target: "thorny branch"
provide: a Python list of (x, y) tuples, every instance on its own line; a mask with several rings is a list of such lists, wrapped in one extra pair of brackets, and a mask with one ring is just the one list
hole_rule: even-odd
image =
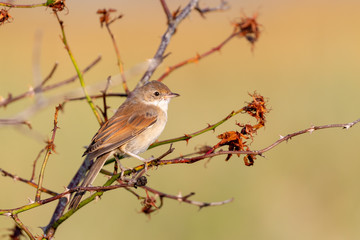
[[(204, 207), (215, 206), (223, 205), (229, 203), (233, 201), (233, 198), (226, 200), (218, 202), (203, 202), (190, 200), (188, 199), (192, 196), (196, 194), (193, 192), (187, 195), (183, 196), (182, 196), (180, 192), (178, 195), (172, 195), (164, 193), (154, 189), (147, 186), (143, 186), (142, 188), (146, 190), (147, 195), (143, 202), (144, 207), (142, 208), (142, 212), (146, 214), (149, 214), (159, 209), (163, 206), (163, 198), (166, 198), (176, 200), (180, 202), (184, 202), (193, 205), (198, 206), (200, 209)], [(156, 205), (156, 197), (159, 197), (160, 201), (160, 205)], [(149, 192), (148, 191), (156, 195), (154, 197), (150, 197), (147, 192)]]
[(53, 124), (54, 126), (52, 132), (52, 136), (50, 140), (48, 141), (47, 142), (47, 146), (45, 147), (46, 151), (45, 158), (44, 156), (44, 161), (41, 168), (39, 176), (39, 180), (37, 189), (35, 197), (35, 201), (39, 201), (40, 199), (41, 194), (41, 190), (40, 190), (42, 187), (45, 170), (49, 157), (52, 153), (53, 152), (55, 152), (55, 146), (54, 142), (58, 126), (57, 127), (58, 121), (57, 121), (59, 110), (63, 109), (62, 108), (62, 106), (60, 105), (56, 107), (55, 112)]
[(153, 58), (153, 59), (157, 60), (150, 64), (148, 68), (148, 69), (145, 73), (141, 79), (138, 84), (138, 86), (142, 85), (149, 81), (154, 72), (162, 61), (165, 51), (169, 43), (171, 38), (175, 32), (178, 25), (181, 21), (185, 19), (196, 6), (198, 2), (198, 0), (190, 0), (189, 4), (178, 14), (168, 23), (168, 27), (166, 31), (163, 35), (161, 39), (161, 42)]
[(158, 79), (158, 81), (162, 81), (166, 77), (172, 72), (177, 69), (187, 64), (196, 63), (200, 60), (216, 52), (220, 52), (221, 49), (231, 40), (235, 37), (245, 37), (252, 45), (252, 50), (255, 43), (258, 39), (260, 35), (260, 31), (259, 27), (260, 25), (256, 19), (256, 14), (252, 17), (245, 17), (241, 18), (239, 22), (232, 23), (234, 26), (233, 33), (218, 45), (214, 47), (208, 51), (201, 54), (196, 54), (196, 56), (185, 60), (172, 66), (167, 67), (166, 71)]
[[(38, 188), (38, 185), (32, 180), (28, 180), (26, 179), (13, 174), (0, 168), (0, 171), (4, 177), (9, 177), (13, 179), (15, 181), (19, 181), (27, 184), (35, 188)], [(50, 195), (54, 196), (58, 195), (58, 193), (46, 188), (42, 187), (40, 189), (41, 191)]]
[(110, 24), (114, 23), (116, 20), (120, 19), (124, 16), (121, 14), (111, 19), (109, 14), (116, 12), (116, 10), (114, 9), (107, 9), (109, 10), (103, 9), (99, 9), (96, 14), (100, 14), (100, 23), (102, 28), (105, 23), (105, 26), (111, 38), (115, 52), (117, 59), (117, 64), (119, 68), (120, 73), (124, 90), (126, 94), (129, 94), (130, 92), (127, 86), (126, 78), (125, 76), (123, 63), (121, 59), (120, 52), (115, 39), (114, 35), (111, 30), (110, 28)]
[(27, 227), (23, 224), (21, 220), (19, 219), (17, 214), (12, 214), (11, 216), (15, 222), (18, 227), (24, 231), (31, 240), (35, 240), (36, 239)]

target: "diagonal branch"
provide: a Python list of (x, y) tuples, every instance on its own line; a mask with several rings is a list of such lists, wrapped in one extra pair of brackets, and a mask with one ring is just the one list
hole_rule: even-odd
[(153, 63), (149, 65), (148, 69), (143, 76), (139, 82), (137, 86), (140, 86), (148, 82), (155, 71), (162, 61), (165, 51), (170, 42), (171, 37), (173, 36), (175, 32), (177, 27), (181, 21), (185, 19), (196, 6), (198, 4), (198, 0), (190, 0), (190, 1), (186, 7), (174, 18), (169, 22), (168, 27), (165, 33), (163, 34), (160, 45), (159, 46), (153, 58), (157, 61), (153, 61)]
[[(54, 68), (58, 65), (56, 63), (50, 73), (43, 81), (40, 85), (25, 92), (15, 97), (13, 97), (10, 93), (9, 96), (5, 99), (1, 100), (1, 96), (0, 99), (0, 107), (5, 107), (9, 104), (24, 98), (33, 96), (33, 95), (41, 92), (45, 92), (62, 86), (70, 83), (75, 81), (78, 77), (78, 75), (74, 75), (74, 76), (70, 78), (54, 84), (46, 86), (43, 86), (49, 79), (52, 75), (56, 68)], [(95, 65), (101, 60), (101, 57), (99, 56), (91, 63), (85, 68), (82, 71), (83, 74), (87, 72)]]

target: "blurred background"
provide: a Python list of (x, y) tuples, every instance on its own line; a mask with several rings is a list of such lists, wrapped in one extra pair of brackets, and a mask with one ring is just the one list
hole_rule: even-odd
[[(359, 118), (360, 58), (360, 2), (355, 0), (336, 1), (314, 0), (273, 0), (239, 1), (229, 0), (230, 10), (207, 14), (204, 19), (195, 11), (180, 25), (167, 50), (172, 53), (157, 70), (152, 79), (159, 77), (167, 67), (206, 51), (222, 42), (232, 31), (232, 22), (245, 14), (251, 16), (257, 12), (262, 33), (252, 52), (250, 43), (241, 38), (235, 38), (218, 53), (175, 71), (164, 80), (171, 90), (182, 95), (170, 103), (168, 125), (159, 140), (175, 137), (202, 129), (209, 123), (215, 123), (232, 111), (240, 108), (251, 99), (247, 94), (256, 91), (268, 99), (270, 108), (265, 129), (260, 129), (251, 146), (254, 150), (266, 147), (284, 135), (316, 125), (351, 122)], [(201, 239), (329, 239), (360, 239), (360, 198), (359, 181), (360, 161), (357, 147), (360, 139), (360, 129), (357, 125), (349, 130), (327, 129), (300, 136), (280, 145), (257, 159), (253, 167), (246, 167), (241, 157), (233, 156), (228, 163), (223, 156), (189, 165), (172, 165), (149, 171), (148, 186), (170, 194), (195, 192), (193, 200), (211, 202), (234, 198), (232, 203), (222, 206), (199, 209), (194, 206), (166, 199), (162, 209), (149, 217), (140, 213), (141, 204), (133, 195), (121, 189), (105, 193), (100, 201), (91, 203), (60, 226), (56, 235), (56, 239)], [(101, 8), (113, 8), (125, 16), (111, 26), (117, 41), (126, 70), (132, 72), (127, 82), (132, 90), (143, 73), (131, 70), (153, 56), (166, 29), (166, 19), (159, 1), (116, 1), (99, 1), (66, 1), (68, 10), (60, 13), (71, 49), (81, 69), (101, 54), (103, 60), (84, 76), (88, 85), (104, 82), (108, 76), (118, 74), (113, 47), (105, 27), (101, 29), (96, 11)], [(60, 27), (50, 8), (11, 9), (12, 22), (1, 26), (0, 95), (5, 97), (10, 93), (15, 96), (26, 91), (47, 75), (56, 61), (60, 65), (49, 83), (58, 82), (74, 75), (75, 71), (60, 39)], [(45, 173), (44, 186), (61, 193), (82, 162), (81, 154), (99, 127), (86, 101), (67, 103), (58, 118), (60, 128), (55, 138), (56, 154), (52, 154)], [(28, 118), (34, 128), (20, 127), (0, 127), (0, 168), (25, 178), (30, 178), (34, 159), (50, 137), (53, 124), (54, 104)], [(28, 198), (34, 199), (36, 189), (7, 177), (0, 177), (0, 208), (14, 208), (28, 203)], [(192, 152), (204, 144), (213, 145), (218, 142), (217, 135), (225, 131), (240, 130), (234, 123), (254, 123), (244, 115), (238, 115), (217, 129), (191, 140), (188, 144), (181, 142), (174, 145), (176, 149), (169, 158)], [(18, 215), (32, 232), (42, 234), (41, 227), (47, 225), (55, 207), (56, 202)], [(27, 98), (0, 109), (0, 118), (13, 117), (34, 103), (34, 98)], [(0, 216), (0, 238), (6, 239), (13, 222), (10, 218)], [(79, 87), (79, 81), (45, 94), (50, 97)], [(167, 150), (168, 145), (144, 152), (143, 157), (158, 156)], [(167, 0), (171, 11), (186, 5), (188, 1)], [(202, 0), (201, 7), (218, 6), (218, 0)], [(108, 102), (114, 111), (124, 99), (113, 98)], [(137, 160), (128, 159), (125, 165), (132, 166), (139, 164)], [(94, 185), (101, 184), (107, 179), (99, 175)], [(110, 92), (123, 92), (120, 85), (112, 88)], [(38, 162), (38, 171), (44, 156)]]

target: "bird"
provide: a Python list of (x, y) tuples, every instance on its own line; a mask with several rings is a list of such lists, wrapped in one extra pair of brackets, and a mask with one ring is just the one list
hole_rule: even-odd
[[(82, 156), (86, 156), (85, 161), (94, 161), (80, 186), (87, 187), (91, 185), (100, 171), (107, 159), (111, 156), (116, 153), (122, 156), (134, 157), (146, 163), (148, 161), (137, 154), (145, 152), (152, 143), (155, 142), (163, 131), (167, 122), (167, 113), (169, 100), (180, 95), (172, 92), (166, 85), (161, 82), (155, 80), (147, 83), (140, 87), (135, 88), (128, 96), (121, 106), (117, 110), (114, 115), (103, 124), (92, 139), (90, 144)], [(74, 196), (69, 205), (69, 209), (76, 209), (86, 191), (79, 190)]]

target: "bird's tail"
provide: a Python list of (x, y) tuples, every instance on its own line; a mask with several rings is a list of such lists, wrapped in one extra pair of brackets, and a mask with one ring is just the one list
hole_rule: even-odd
[[(110, 153), (107, 153), (97, 158), (96, 160), (91, 167), (80, 186), (83, 187), (87, 187), (92, 184), (98, 174), (102, 168), (106, 161)], [(79, 190), (74, 196), (69, 205), (69, 210), (77, 208), (81, 200), (81, 199), (86, 192), (86, 191)]]

